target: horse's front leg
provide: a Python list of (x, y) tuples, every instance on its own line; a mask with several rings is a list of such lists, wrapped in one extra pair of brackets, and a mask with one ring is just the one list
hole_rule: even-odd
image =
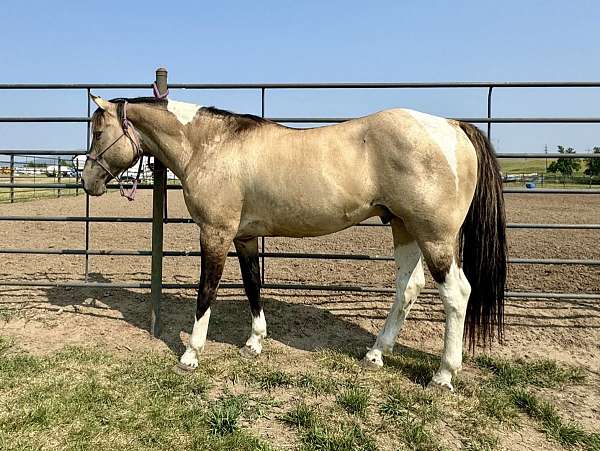
[(223, 229), (201, 227), (201, 270), (194, 327), (185, 352), (181, 357), (179, 367), (185, 369), (195, 369), (198, 365), (198, 358), (205, 344), (211, 311), (210, 307), (216, 296), (219, 283), (221, 278), (227, 255), (234, 233), (229, 233)]
[(244, 347), (240, 349), (240, 353), (246, 357), (256, 357), (262, 352), (262, 341), (267, 335), (266, 323), (260, 299), (261, 280), (260, 275), (260, 268), (258, 250), (258, 238), (253, 238), (249, 240), (234, 240), (234, 242), (238, 256), (245, 292), (249, 301), (252, 318), (252, 329), (251, 334)]

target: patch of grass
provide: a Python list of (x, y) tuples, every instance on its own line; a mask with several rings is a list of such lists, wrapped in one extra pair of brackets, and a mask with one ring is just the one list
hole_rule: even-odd
[(182, 377), (171, 372), (173, 356), (149, 354), (132, 358), (116, 358), (96, 350), (72, 348), (47, 357), (32, 357), (25, 354), (3, 355), (0, 359), (0, 449), (40, 449), (46, 447), (54, 449), (191, 449), (194, 442), (198, 445), (197, 449), (265, 449), (271, 449), (242, 430), (239, 419), (246, 414), (247, 400), (242, 397), (224, 396), (213, 404), (207, 401), (206, 396), (210, 383), (201, 372)]
[(481, 355), (475, 358), (475, 362), (479, 368), (488, 370), (494, 374), (494, 383), (509, 387), (523, 385), (531, 385), (539, 387), (550, 388), (566, 383), (581, 383), (585, 381), (585, 373), (579, 368), (564, 366), (559, 366), (555, 361), (544, 359), (528, 361), (521, 360), (511, 361), (505, 359), (493, 357), (485, 355)]
[(488, 434), (481, 433), (477, 433), (472, 436), (462, 441), (463, 449), (467, 451), (491, 451), (495, 450), (498, 446), (498, 437)]
[(13, 341), (4, 337), (0, 336), (0, 354), (2, 354), (12, 347), (13, 345)]
[[(250, 450), (271, 451), (271, 447), (251, 431), (268, 425), (271, 440), (281, 440), (277, 433), (286, 423), (294, 428), (298, 437), (290, 443), (284, 438), (286, 447), (307, 451), (371, 451), (376, 449), (375, 434), (383, 434), (382, 448), (436, 450), (449, 435), (461, 434), (463, 448), (475, 451), (493, 450), (497, 445), (494, 428), (529, 415), (549, 439), (564, 446), (600, 450), (600, 435), (585, 432), (578, 424), (564, 421), (553, 406), (524, 391), (530, 380), (542, 386), (578, 381), (577, 371), (550, 363), (504, 362), (494, 359), (478, 362), (487, 372), (486, 381), (464, 374), (464, 383), (455, 385), (459, 391), (455, 396), (441, 396), (408, 382), (403, 374), (415, 382), (426, 384), (438, 363), (436, 359), (422, 353), (410, 352), (390, 358), (392, 368), (375, 373), (364, 372), (355, 357), (333, 351), (320, 351), (318, 368), (311, 363), (301, 373), (280, 371), (278, 367), (265, 368), (264, 363), (242, 362), (235, 352), (213, 358), (207, 355), (206, 364), (193, 373), (182, 377), (170, 371), (176, 356), (168, 354), (144, 353), (129, 357), (119, 357), (98, 349), (70, 347), (50, 356), (35, 357), (10, 349), (10, 340), (0, 339), (0, 449), (129, 449), (133, 451), (148, 449)], [(558, 379), (548, 374), (556, 369), (563, 372)], [(367, 421), (365, 412), (371, 413), (376, 405), (380, 415), (374, 412)], [(449, 413), (441, 421), (442, 410)]]
[(239, 419), (243, 411), (245, 400), (240, 397), (227, 397), (220, 400), (211, 407), (207, 415), (207, 419), (210, 431), (214, 435), (222, 436), (236, 432), (239, 428)]
[(7, 322), (11, 321), (13, 319), (17, 316), (19, 312), (17, 310), (8, 308), (4, 309), (5, 308), (0, 308), (0, 321)]
[(397, 432), (401, 438), (410, 449), (424, 451), (430, 451), (439, 450), (440, 446), (436, 441), (433, 436), (425, 427), (424, 423), (413, 418), (407, 417), (406, 419), (400, 422), (401, 430)]
[(484, 384), (478, 394), (479, 404), (479, 410), (489, 417), (501, 422), (516, 423), (516, 411), (520, 410), (539, 423), (541, 429), (549, 439), (553, 440), (565, 447), (582, 446), (592, 449), (597, 445), (597, 434), (586, 433), (581, 426), (574, 422), (564, 422), (554, 405), (537, 397), (525, 388), (529, 386), (545, 388), (553, 388), (567, 383), (576, 384), (585, 382), (585, 374), (581, 369), (567, 366), (562, 366), (553, 361), (545, 359), (527, 361), (521, 360), (511, 361), (504, 359), (481, 355), (476, 358), (475, 362), (479, 368), (490, 371), (494, 377)]
[(0, 361), (0, 381), (4, 383), (14, 380), (18, 380), (24, 378), (37, 374), (42, 369), (42, 362), (39, 358), (23, 353), (17, 354), (3, 355)]
[(318, 417), (314, 409), (310, 407), (303, 403), (299, 403), (292, 409), (282, 416), (282, 420), (287, 423), (295, 426), (301, 428), (306, 428), (315, 426), (318, 422)]
[(384, 403), (382, 403), (379, 410), (382, 415), (393, 420), (396, 424), (398, 430), (397, 434), (410, 449), (427, 450), (432, 450), (439, 449), (439, 445), (434, 437), (425, 425), (431, 425), (439, 416), (441, 412), (432, 393), (421, 389), (406, 390), (404, 389), (396, 388), (389, 392)]
[(338, 424), (335, 422), (328, 422), (324, 424), (323, 420), (319, 417), (315, 409), (303, 403), (299, 403), (284, 415), (281, 419), (286, 423), (295, 426), (300, 429), (300, 439), (302, 443), (301, 451), (376, 451), (377, 448), (374, 441), (356, 424)]
[(370, 394), (368, 390), (361, 387), (350, 387), (339, 394), (336, 398), (336, 402), (341, 406), (349, 413), (365, 417), (370, 398)]
[(190, 449), (196, 450), (219, 451), (273, 451), (272, 447), (246, 432), (242, 430), (238, 430), (230, 434), (222, 436), (214, 436), (203, 434), (197, 434), (193, 439)]
[(409, 380), (424, 387), (426, 387), (440, 362), (425, 354), (413, 352), (405, 352), (398, 355), (388, 356), (386, 359), (386, 365), (391, 368), (400, 370)]
[(571, 447), (577, 445), (583, 445), (591, 449), (600, 444), (598, 438), (598, 434), (590, 434), (583, 430), (580, 425), (574, 422), (564, 422), (553, 405), (545, 401), (522, 389), (515, 389), (512, 394), (515, 405), (532, 418), (538, 421), (546, 435), (560, 444), (565, 447)]
[(303, 432), (301, 439), (303, 444), (301, 451), (376, 451), (377, 449), (374, 441), (357, 425), (347, 425), (339, 427), (337, 430), (331, 427), (327, 427), (317, 424)]
[(279, 370), (274, 370), (265, 372), (256, 376), (259, 386), (264, 390), (271, 390), (277, 387), (288, 387), (293, 385), (294, 381), (291, 375)]
[(441, 412), (437, 404), (436, 399), (431, 392), (421, 389), (406, 389), (396, 388), (388, 392), (385, 400), (381, 405), (379, 410), (382, 415), (395, 419), (404, 419), (407, 415), (412, 416), (416, 416), (426, 422), (431, 422), (437, 419)]
[(73, 346), (65, 346), (65, 347), (52, 356), (52, 364), (67, 363), (73, 363), (86, 364), (90, 363), (95, 364), (109, 364), (114, 361), (114, 357), (105, 351), (98, 348), (85, 348)]
[(494, 384), (484, 384), (477, 393), (478, 405), (478, 411), (483, 412), (487, 417), (492, 418), (501, 423), (512, 425), (516, 424), (518, 412), (515, 406), (510, 393), (506, 390), (499, 389)]
[(295, 384), (297, 387), (310, 390), (313, 394), (318, 395), (329, 394), (334, 392), (337, 386), (336, 382), (332, 379), (309, 374), (304, 374), (297, 379)]
[(350, 355), (339, 351), (328, 349), (320, 350), (317, 354), (319, 362), (328, 369), (334, 371), (354, 373), (358, 372), (361, 368), (359, 361), (356, 357)]

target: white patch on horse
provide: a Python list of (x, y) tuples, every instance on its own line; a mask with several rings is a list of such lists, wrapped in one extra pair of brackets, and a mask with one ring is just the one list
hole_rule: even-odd
[(185, 352), (180, 359), (181, 363), (190, 367), (195, 368), (198, 366), (198, 357), (205, 345), (208, 327), (211, 311), (210, 306), (202, 317), (196, 320)]
[(405, 321), (411, 308), (425, 283), (420, 249), (415, 241), (407, 245), (399, 245), (393, 250), (397, 269), (396, 280), (396, 291), (395, 300), (386, 319), (384, 326), (378, 336), (374, 345), (365, 357), (368, 364), (373, 367), (383, 367), (383, 354), (392, 354), (397, 336)]
[(266, 322), (262, 309), (257, 317), (253, 316), (252, 321), (252, 331), (251, 335), (247, 341), (246, 345), (251, 351), (257, 355), (261, 353), (262, 349), (262, 339), (266, 337), (267, 333)]
[(167, 102), (167, 107), (168, 111), (175, 115), (181, 124), (186, 125), (192, 121), (200, 108), (200, 106), (193, 104), (171, 100), (169, 99)]
[(451, 381), (452, 377), (461, 369), (462, 363), (463, 339), (464, 324), (467, 306), (471, 290), (471, 287), (462, 269), (457, 266), (454, 259), (444, 282), (438, 286), (443, 303), (446, 317), (445, 339), (444, 350), (442, 356), (440, 368), (432, 378), (432, 384), (446, 388), (452, 391), (453, 387)]
[(456, 150), (457, 142), (456, 129), (450, 125), (446, 119), (413, 110), (405, 110), (418, 122), (423, 126), (429, 135), (442, 151), (447, 161), (454, 176), (456, 188), (458, 191), (457, 162)]

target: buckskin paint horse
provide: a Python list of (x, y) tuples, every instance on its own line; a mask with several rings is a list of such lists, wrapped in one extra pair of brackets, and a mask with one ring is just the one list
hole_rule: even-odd
[(190, 371), (198, 366), (198, 358), (205, 344), (211, 311), (231, 241), (235, 245), (252, 316), (252, 332), (241, 352), (251, 357), (260, 354), (267, 329), (260, 298), (258, 236), (308, 237), (337, 232), (376, 215), (392, 226), (396, 272), (396, 298), (373, 347), (366, 353), (365, 362), (371, 367), (383, 366), (383, 354), (391, 353), (398, 333), (425, 282), (423, 259), (438, 286), (446, 317), (444, 347), (440, 366), (429, 385), (452, 390), (452, 378), (461, 367), (464, 333), (471, 347), (503, 335), (503, 296), (506, 277), (505, 219), (500, 170), (489, 141), (475, 125), (404, 109), (392, 109), (334, 125), (310, 129), (294, 129), (254, 116), (158, 98), (105, 99), (91, 96), (98, 107), (92, 118), (93, 139), (82, 175), (83, 188), (89, 195), (102, 196), (109, 181), (132, 166), (144, 153), (157, 158), (180, 179), (188, 211), (200, 230), (201, 270), (193, 332), (178, 365)]

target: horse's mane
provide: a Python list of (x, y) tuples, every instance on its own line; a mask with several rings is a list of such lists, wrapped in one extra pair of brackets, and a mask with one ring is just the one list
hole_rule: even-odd
[[(217, 108), (213, 106), (200, 107), (200, 112), (207, 115), (224, 119), (231, 132), (236, 133), (247, 131), (268, 124), (280, 125), (272, 121), (253, 114), (245, 114), (235, 113), (230, 111)], [(111, 99), (110, 102), (117, 104), (117, 114), (120, 119), (123, 115), (123, 107), (124, 103), (137, 104), (146, 104), (167, 109), (168, 99), (160, 99), (153, 97), (120, 97)], [(91, 119), (94, 123), (94, 118)]]
[(278, 124), (270, 120), (251, 114), (240, 114), (217, 108), (213, 106), (203, 107), (199, 111), (210, 116), (219, 117), (225, 119), (232, 132), (237, 133), (246, 131), (268, 124)]
[(118, 97), (120, 98), (115, 98), (108, 100), (112, 103), (123, 103), (125, 102), (133, 104), (145, 103), (150, 104), (162, 105), (166, 105), (168, 99), (161, 99), (153, 97), (133, 97), (129, 98), (123, 97)]

